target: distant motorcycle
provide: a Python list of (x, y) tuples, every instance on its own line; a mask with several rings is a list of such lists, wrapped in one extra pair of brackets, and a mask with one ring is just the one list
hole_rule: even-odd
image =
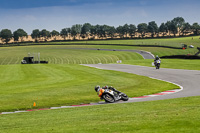
[(100, 91), (101, 95), (100, 93), (99, 95), (102, 100), (104, 99), (106, 101), (104, 102), (113, 103), (120, 100), (127, 101), (128, 101), (129, 98), (126, 94), (116, 90), (114, 91), (110, 89), (102, 89), (104, 90)]
[(157, 69), (161, 68), (160, 67), (161, 60), (160, 62), (160, 60), (156, 60), (155, 63), (156, 70)]

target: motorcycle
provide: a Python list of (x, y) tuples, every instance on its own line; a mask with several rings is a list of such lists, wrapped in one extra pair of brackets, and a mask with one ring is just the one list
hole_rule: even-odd
[(160, 60), (156, 60), (155, 63), (156, 70), (157, 69), (161, 68), (160, 67), (161, 60), (160, 62)]
[(110, 89), (103, 89), (103, 91), (99, 95), (102, 100), (104, 99), (106, 101), (104, 102), (113, 103), (120, 100), (127, 101), (128, 101), (129, 97), (125, 94), (121, 92), (116, 90), (114, 91)]

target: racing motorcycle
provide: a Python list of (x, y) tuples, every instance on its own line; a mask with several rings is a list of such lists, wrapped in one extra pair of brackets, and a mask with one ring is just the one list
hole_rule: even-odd
[(106, 89), (102, 89), (102, 90), (99, 95), (102, 100), (105, 100), (105, 102), (112, 103), (113, 103), (120, 100), (127, 101), (128, 101), (129, 98), (126, 94), (116, 90)]
[(155, 63), (156, 70), (157, 69), (161, 68), (160, 67), (161, 60), (160, 62), (160, 60), (156, 60)]

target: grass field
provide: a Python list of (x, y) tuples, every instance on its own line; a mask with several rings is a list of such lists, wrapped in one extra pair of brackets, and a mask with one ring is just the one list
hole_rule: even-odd
[[(118, 40), (97, 40), (91, 41), (93, 40), (85, 41), (76, 41), (58, 42), (47, 42), (41, 44), (101, 44), (113, 44), (136, 45), (151, 45), (164, 46), (181, 47), (181, 44), (184, 44), (198, 46), (200, 42), (200, 36), (194, 36), (190, 37), (181, 37), (177, 38), (157, 39), (136, 39)], [(38, 44), (40, 44), (39, 42)]]
[(0, 112), (6, 111), (19, 110), (34, 108), (32, 103), (37, 102), (37, 108), (42, 108), (56, 106), (67, 105), (71, 105), (85, 103), (96, 102), (100, 100), (94, 90), (94, 86), (99, 85), (106, 85), (113, 86), (125, 93), (130, 97), (140, 96), (160, 92), (167, 90), (179, 88), (175, 85), (168, 83), (148, 78), (149, 77), (140, 76), (121, 72), (101, 70), (84, 66), (78, 65), (60, 65), (48, 64), (42, 65), (0, 65), (0, 101), (1, 103), (0, 108)]
[[(176, 88), (177, 86), (164, 82), (137, 75), (120, 72), (103, 70), (79, 65), (77, 64), (112, 63), (116, 63), (117, 60), (122, 60), (123, 63), (136, 65), (151, 66), (152, 60), (144, 60), (139, 54), (128, 52), (108, 51), (67, 49), (70, 48), (97, 48), (120, 49), (134, 49), (150, 51), (155, 55), (164, 56), (162, 55), (189, 54), (193, 54), (198, 50), (194, 49), (185, 49), (187, 50), (155, 47), (121, 46), (114, 46), (94, 45), (90, 46), (82, 45), (41, 45), (35, 46), (8, 47), (0, 47), (0, 112), (6, 111), (21, 110), (35, 108), (39, 108), (95, 102), (99, 101), (94, 88), (95, 85), (112, 85), (121, 91), (127, 94), (131, 97), (146, 95)], [(160, 133), (167, 132), (193, 132), (195, 133), (200, 131), (199, 119), (200, 115), (199, 105), (200, 97), (185, 98), (146, 102), (119, 104), (114, 104), (74, 108), (40, 111), (36, 111), (23, 113), (4, 115), (0, 115), (0, 132), (4, 133), (17, 132), (99, 132), (135, 132), (139, 133), (148, 132), (156, 132)], [(150, 45), (156, 43), (160, 45), (179, 47), (180, 43), (191, 44), (196, 47), (199, 46), (199, 37), (188, 38), (162, 39), (130, 40), (102, 41), (86, 42), (88, 43), (107, 44), (108, 42), (111, 44), (145, 44)], [(161, 67), (180, 69), (200, 70), (200, 64), (198, 60), (163, 59)], [(23, 58), (28, 52), (35, 53), (40, 52), (41, 56), (41, 60), (47, 60), (50, 64), (44, 64), (22, 65), (20, 63)], [(34, 102), (36, 102), (37, 107), (33, 107)]]
[[(187, 54), (193, 55), (199, 51), (195, 48), (189, 48), (184, 50), (182, 49), (174, 49), (170, 48), (154, 47), (146, 47), (130, 46), (109, 46), (105, 45), (107, 46), (99, 45), (88, 46), (82, 45), (84, 46), (80, 46), (78, 47), (85, 48), (97, 48), (104, 49), (102, 48), (107, 49), (121, 49), (136, 50), (142, 50), (151, 52), (154, 55), (159, 55), (159, 57), (173, 55), (189, 55)], [(200, 48), (200, 45), (199, 46)]]
[[(88, 50), (74, 49), (77, 48), (97, 48), (102, 46), (79, 46), (51, 45), (43, 46), (31, 46), (9, 47), (2, 47), (0, 55), (1, 71), (0, 75), (2, 80), (0, 81), (1, 101), (0, 111), (16, 110), (32, 108), (33, 101), (38, 103), (37, 108), (54, 106), (59, 105), (68, 105), (93, 102), (97, 102), (99, 100), (93, 89), (95, 85), (113, 85), (125, 92), (131, 97), (145, 95), (176, 88), (176, 86), (170, 85), (167, 83), (163, 83), (159, 81), (154, 81), (152, 83), (150, 78), (139, 77), (134, 75), (130, 78), (130, 74), (119, 73), (114, 75), (113, 72), (106, 72), (102, 70), (96, 70), (94, 69), (72, 64), (84, 64), (107, 63), (116, 63), (117, 60), (122, 60), (123, 63), (136, 65), (151, 66), (152, 60), (144, 60), (139, 54), (131, 52)], [(171, 68), (186, 69), (199, 70), (199, 60), (172, 60), (163, 59), (162, 62), (161, 67)], [(41, 60), (45, 60), (49, 61), (49, 64), (41, 65), (21, 65), (20, 63), (21, 59), (29, 53), (34, 53), (41, 52)], [(127, 49), (127, 46), (104, 46), (104, 47), (109, 49), (113, 48), (114, 49), (118, 48)], [(81, 89), (80, 95), (78, 92), (80, 87)], [(156, 48), (160, 50), (165, 48)], [(142, 82), (147, 83), (149, 84), (143, 84)], [(79, 98), (74, 98), (79, 95)], [(162, 86), (161, 88), (157, 86)]]
[(58, 133), (69, 132), (82, 132), (97, 133), (101, 132), (122, 133), (130, 133), (134, 132), (141, 133), (175, 133), (196, 133), (200, 132), (200, 125), (199, 121), (200, 115), (200, 97), (190, 97), (188, 98), (183, 98), (166, 100), (146, 102), (133, 103), (119, 104), (114, 104), (94, 106), (74, 108), (63, 109), (53, 110), (40, 111), (21, 113), (16, 114), (2, 115), (0, 117), (1, 122), (0, 129), (2, 133), (9, 133), (13, 132), (17, 133), (48, 132)]
[(79, 49), (76, 48), (86, 48), (103, 49), (101, 48), (108, 49), (132, 49), (149, 51), (153, 53), (155, 55), (163, 56), (167, 55), (186, 54), (195, 54), (197, 51), (197, 49), (193, 49), (189, 48), (185, 50), (179, 49), (162, 48), (144, 47), (139, 47), (117, 46), (100, 46), (102, 45), (94, 46), (89, 46), (83, 45), (79, 46), (75, 45), (70, 46), (68, 45), (46, 45), (48, 46), (43, 45), (41, 46), (31, 46), (9, 47), (1, 47), (0, 50), (0, 65), (20, 64), (23, 57), (28, 56), (28, 53), (40, 53), (40, 60), (45, 60), (49, 62), (51, 64), (85, 64), (106, 63), (116, 63), (117, 60), (128, 61), (144, 61), (141, 55), (132, 52), (112, 51), (93, 50)]
[[(101, 48), (120, 49), (132, 49), (145, 50), (151, 52), (155, 55), (163, 56), (168, 55), (180, 55), (185, 54), (183, 55), (190, 54), (195, 54), (198, 50), (197, 51), (196, 47), (200, 47), (200, 36), (192, 36), (190, 37), (171, 38), (163, 39), (138, 39), (118, 40), (109, 40), (83, 41), (77, 41), (57, 42), (52, 42), (38, 43), (34, 43), (34, 45), (50, 45), (61, 44), (65, 46), (67, 45), (70, 47), (86, 47)], [(182, 44), (193, 45), (195, 48), (189, 48), (185, 50), (179, 49), (166, 48), (158, 47), (139, 47), (139, 45), (147, 45), (164, 46), (168, 46), (177, 48), (181, 48), (182, 46)], [(16, 44), (19, 45), (32, 45), (29, 43), (25, 43), (27, 44)], [(117, 46), (111, 45), (113, 44), (120, 44), (120, 47), (119, 45)], [(129, 46), (122, 46), (124, 45), (131, 45)], [(27, 51), (25, 52), (29, 52), (31, 51)], [(71, 46), (69, 46), (69, 45), (73, 45)]]
[(117, 60), (136, 60), (143, 59), (142, 56), (136, 53), (130, 52), (107, 51), (90, 50), (70, 49), (71, 48), (78, 48), (75, 46), (62, 46), (64, 45), (58, 46), (46, 46), (42, 45), (44, 46), (30, 46), (10, 47), (2, 47), (0, 50), (0, 63), (1, 65), (20, 64), (22, 59), (27, 56), (28, 56), (28, 53), (40, 53), (40, 60), (45, 60), (49, 62), (49, 64), (86, 64), (105, 63), (116, 63)]

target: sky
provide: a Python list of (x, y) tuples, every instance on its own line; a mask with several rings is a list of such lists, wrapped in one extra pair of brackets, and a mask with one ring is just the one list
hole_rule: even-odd
[(0, 30), (5, 29), (9, 29), (13, 32), (20, 28), (24, 29), (30, 35), (34, 29), (40, 29), (38, 30), (46, 29), (50, 31), (55, 30), (60, 31), (64, 28), (69, 28), (75, 24), (80, 24), (89, 23), (93, 25), (99, 24), (100, 25), (104, 25), (104, 24), (117, 27), (120, 25), (129, 24), (135, 24), (136, 26), (140, 23), (147, 23), (155, 20), (159, 27), (161, 23), (171, 20), (176, 17), (183, 17), (185, 21), (191, 24), (196, 22), (200, 24), (200, 13), (199, 15), (200, 0), (0, 0)]

